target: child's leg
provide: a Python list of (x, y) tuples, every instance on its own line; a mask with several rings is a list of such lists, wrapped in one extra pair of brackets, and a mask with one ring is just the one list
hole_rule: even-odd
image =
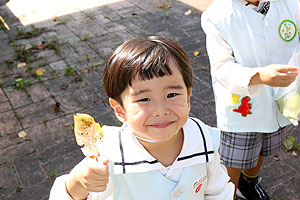
[(260, 154), (262, 146), (262, 136), (255, 133), (247, 132), (243, 133), (225, 132), (221, 131), (221, 141), (219, 150), (223, 164), (227, 167), (228, 174), (234, 184), (236, 189), (237, 189), (242, 169), (248, 169), (247, 172), (252, 175), (253, 174), (257, 175), (259, 171), (263, 160), (263, 156), (260, 160)]
[(264, 157), (260, 155), (258, 161), (258, 162), (256, 166), (256, 167), (249, 169), (245, 169), (243, 170), (246, 176), (253, 177), (257, 177), (259, 173), (261, 167), (264, 159)]
[[(238, 186), (239, 180), (241, 173), (242, 169), (226, 166), (228, 174), (230, 178), (230, 180), (235, 186), (234, 200), (235, 198), (236, 200), (236, 191)], [(258, 176), (259, 172), (263, 162), (264, 158), (263, 156), (259, 156), (259, 159), (256, 167), (249, 169), (244, 169), (243, 172), (248, 176), (253, 177), (253, 178)], [(250, 181), (251, 180), (247, 179), (246, 181)], [(244, 176), (245, 177), (247, 178), (248, 177)]]
[(234, 200), (236, 197), (236, 190), (238, 185), (240, 174), (242, 170), (243, 169), (228, 167), (230, 166), (226, 166), (228, 174), (230, 178), (230, 180), (235, 186)]

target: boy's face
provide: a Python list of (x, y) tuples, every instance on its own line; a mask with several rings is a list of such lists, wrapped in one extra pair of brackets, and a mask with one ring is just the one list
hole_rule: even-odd
[(135, 135), (142, 138), (153, 140), (157, 142), (164, 142), (170, 139), (179, 131), (186, 122), (188, 118), (190, 109), (190, 99), (192, 88), (188, 91), (186, 87), (182, 76), (177, 67), (171, 67), (173, 74), (157, 78), (155, 77), (150, 80), (140, 80), (136, 77), (132, 82), (132, 86), (128, 86), (121, 96), (123, 103), (123, 107), (114, 100), (110, 99), (111, 104), (119, 118), (121, 118), (128, 123)]

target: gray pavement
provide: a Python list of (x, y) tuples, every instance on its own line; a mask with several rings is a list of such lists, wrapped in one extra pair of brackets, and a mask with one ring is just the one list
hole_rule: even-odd
[[(167, 36), (180, 42), (190, 57), (195, 74), (191, 115), (199, 118), (209, 125), (216, 126), (214, 102), (209, 71), (209, 64), (205, 46), (205, 36), (200, 26), (201, 10), (179, 1), (126, 0), (116, 3), (104, 5), (36, 23), (32, 27), (28, 26), (24, 27), (6, 5), (0, 7), (0, 15), (11, 29), (8, 31), (3, 24), (0, 30), (0, 199), (13, 200), (39, 200), (48, 199), (49, 192), (55, 177), (69, 172), (71, 168), (83, 158), (82, 154), (74, 139), (73, 130), (73, 114), (78, 112), (91, 114), (99, 123), (111, 125), (120, 125), (109, 107), (101, 84), (103, 68), (106, 60), (115, 48), (126, 40), (134, 38), (155, 35)], [(261, 172), (262, 184), (268, 193), (276, 200), (300, 200), (300, 159), (284, 149), (279, 155), (266, 158)], [(300, 142), (300, 127), (288, 127), (288, 134), (296, 138), (296, 144)], [(27, 133), (22, 135), (21, 131)], [(190, 14), (186, 11), (191, 10)]]

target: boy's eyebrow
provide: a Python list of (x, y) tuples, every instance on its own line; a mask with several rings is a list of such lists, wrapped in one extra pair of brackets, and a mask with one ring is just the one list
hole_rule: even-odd
[[(137, 96), (143, 93), (149, 92), (151, 90), (147, 89), (144, 89), (146, 90), (140, 90), (134, 91), (133, 95), (132, 93), (133, 96)], [(167, 87), (165, 88), (167, 89), (183, 89), (182, 85), (171, 85)]]
[(171, 85), (166, 88), (167, 89), (183, 89), (182, 85)]
[(131, 95), (133, 96), (137, 96), (143, 93), (149, 92), (151, 90), (146, 89), (145, 90), (141, 90), (133, 91), (135, 92)]

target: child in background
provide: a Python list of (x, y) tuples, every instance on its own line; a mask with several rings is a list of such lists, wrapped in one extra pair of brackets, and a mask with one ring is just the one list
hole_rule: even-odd
[(280, 151), (285, 135), (283, 128), (291, 122), (282, 116), (272, 97), (273, 93), (273, 87), (285, 87), (293, 82), (298, 73), (298, 68), (287, 65), (294, 49), (299, 42), (298, 28), (300, 24), (299, 6), (297, 0), (274, 0), (270, 1), (260, 0), (215, 0), (209, 9), (202, 14), (201, 25), (207, 36), (207, 50), (210, 61), (212, 81), (215, 98), (218, 129), (221, 128), (221, 142), (219, 150), (222, 161), (227, 168), (229, 176), (238, 189), (237, 193), (239, 197), (250, 200), (257, 199), (271, 199), (260, 186), (258, 176), (264, 157), (275, 154)]
[(75, 166), (69, 174), (57, 178), (50, 193), (50, 200), (59, 199), (99, 199), (156, 200), (179, 199), (186, 200), (199, 199), (232, 200), (234, 192), (234, 186), (229, 180), (225, 167), (220, 164), (219, 156), (217, 151), (218, 145), (219, 130), (209, 127), (198, 119), (189, 117), (190, 105), (190, 98), (192, 93), (193, 79), (193, 73), (188, 57), (181, 46), (169, 39), (161, 37), (137, 38), (126, 42), (116, 49), (109, 59), (104, 70), (103, 84), (111, 106), (114, 110), (116, 115), (123, 123), (122, 127), (103, 126), (104, 140), (99, 148), (100, 156), (99, 160), (104, 157), (109, 159), (108, 166), (106, 160), (99, 162), (88, 157)]

